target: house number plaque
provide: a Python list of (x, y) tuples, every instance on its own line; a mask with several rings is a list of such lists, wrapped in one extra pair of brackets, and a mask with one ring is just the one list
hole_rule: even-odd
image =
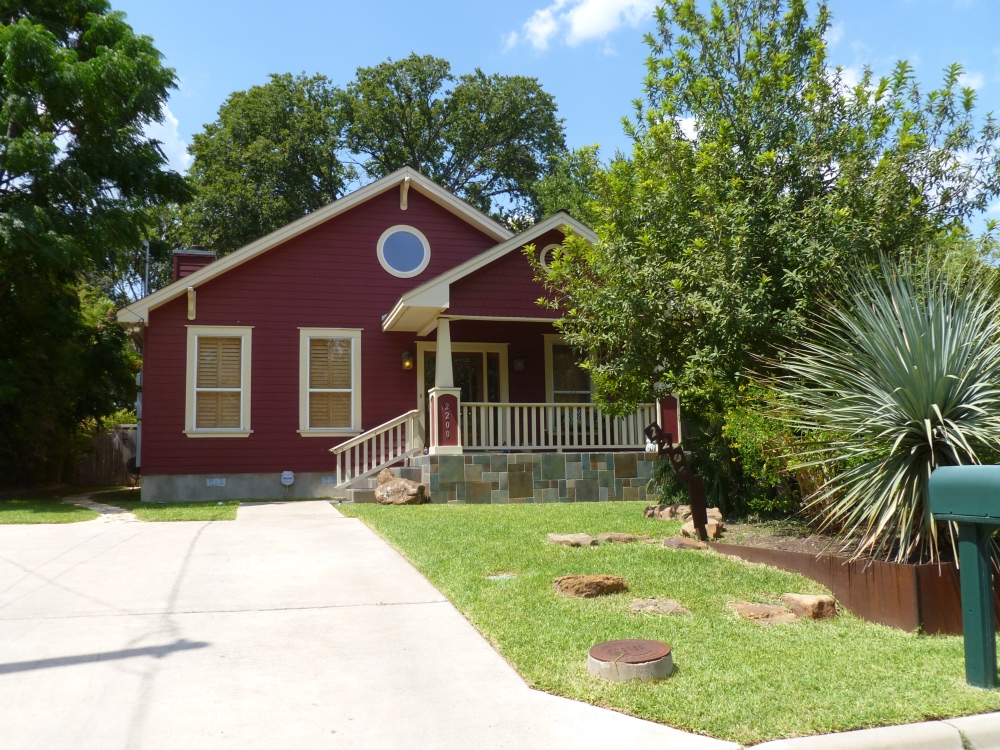
[(438, 398), (438, 444), (444, 446), (451, 446), (458, 445), (457, 419), (458, 403), (457, 396), (450, 394), (440, 394)]

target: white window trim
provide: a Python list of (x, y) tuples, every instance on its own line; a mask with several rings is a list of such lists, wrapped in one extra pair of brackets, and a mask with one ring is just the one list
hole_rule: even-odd
[[(300, 348), (299, 409), (300, 413), (298, 433), (304, 437), (348, 437), (361, 434), (362, 416), (361, 329), (327, 328), (299, 328), (300, 336)], [(327, 339), (334, 338), (352, 338), (351, 354), (352, 392), (352, 427), (336, 429), (326, 428), (309, 429), (309, 341), (313, 338)]]
[[(236, 438), (247, 437), (254, 432), (250, 429), (251, 419), (251, 384), (252, 326), (203, 326), (187, 325), (187, 359), (186, 374), (185, 425), (184, 434), (192, 438)], [(239, 337), (241, 342), (241, 429), (230, 429), (196, 428), (197, 340), (199, 336), (208, 337)]]
[[(553, 344), (565, 344), (564, 337), (559, 334), (543, 334), (544, 342), (544, 354), (545, 376), (546, 398), (546, 403), (554, 403), (554, 381), (553, 348)], [(593, 400), (593, 383), (591, 378), (591, 403)]]
[[(385, 230), (380, 237), (377, 244), (377, 254), (379, 262), (388, 273), (399, 278), (410, 278), (420, 275), (428, 266), (431, 256), (431, 249), (427, 238), (420, 230), (408, 225), (394, 225)], [(402, 272), (395, 269), (387, 262), (384, 256), (384, 244), (388, 237), (397, 231), (406, 231), (416, 236), (420, 241), (424, 249), (424, 256), (420, 265), (414, 270), (407, 272)]]

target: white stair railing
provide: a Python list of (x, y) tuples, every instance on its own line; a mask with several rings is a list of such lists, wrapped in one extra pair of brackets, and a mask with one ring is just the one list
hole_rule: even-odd
[(422, 451), (423, 445), (419, 427), (418, 410), (413, 410), (365, 432), (330, 449), (334, 455), (336, 475), (336, 488), (341, 489), (352, 483), (365, 478)]
[(642, 429), (657, 419), (655, 404), (641, 404), (633, 414), (618, 418), (608, 416), (591, 403), (499, 403), (465, 402), (460, 404), (460, 425), (462, 445), (467, 450), (587, 450), (644, 449), (647, 443)]

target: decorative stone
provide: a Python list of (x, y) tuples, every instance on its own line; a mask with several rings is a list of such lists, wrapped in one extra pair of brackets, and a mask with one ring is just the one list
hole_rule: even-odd
[(784, 606), (738, 602), (733, 602), (728, 606), (741, 617), (765, 625), (770, 625), (776, 623), (793, 623), (799, 621), (799, 617)]
[[(687, 521), (691, 519), (692, 514), (690, 505), (684, 504), (676, 504), (672, 505), (656, 505), (648, 506), (644, 511), (644, 517), (659, 520), (674, 520)], [(707, 508), (707, 517), (709, 521), (715, 520), (721, 524), (723, 520), (721, 511), (717, 508)]]
[(682, 537), (668, 537), (663, 539), (663, 546), (669, 548), (678, 549), (701, 550), (707, 549), (708, 545), (699, 540)]
[(637, 614), (642, 613), (665, 615), (687, 615), (691, 613), (688, 610), (682, 607), (678, 601), (671, 599), (664, 599), (649, 598), (645, 599), (633, 599), (629, 607), (630, 612)]
[(549, 533), (547, 536), (547, 541), (553, 544), (571, 547), (589, 547), (598, 545), (598, 541), (589, 535), (583, 533), (571, 534), (561, 534)]
[[(706, 532), (709, 540), (714, 541), (721, 537), (725, 527), (721, 521), (714, 520), (710, 517), (706, 526)], [(693, 521), (689, 521), (681, 528), (681, 535), (694, 538), (698, 536), (698, 534)]]
[(832, 596), (820, 595), (808, 595), (788, 593), (782, 597), (782, 602), (793, 612), (800, 617), (815, 620), (835, 618), (837, 614), (836, 602)]
[(554, 588), (558, 593), (568, 596), (590, 598), (628, 590), (627, 582), (622, 577), (611, 575), (567, 575), (555, 579)]
[(426, 485), (406, 479), (396, 477), (389, 469), (382, 469), (377, 478), (377, 486), (374, 493), (376, 503), (390, 505), (401, 505), (422, 504), (429, 501)]
[[(655, 505), (647, 506), (644, 511), (644, 517), (660, 520), (684, 520), (684, 518), (690, 516), (690, 506), (674, 504), (675, 505)], [(682, 509), (685, 509), (686, 517), (681, 517)]]
[(591, 648), (588, 655), (588, 670), (593, 675), (609, 681), (621, 682), (636, 679), (651, 681), (663, 680), (669, 677), (673, 670), (672, 653), (669, 645), (661, 642), (637, 639), (627, 639), (598, 644)]
[(602, 543), (631, 543), (639, 541), (648, 541), (649, 537), (625, 533), (606, 533), (598, 535), (597, 539)]

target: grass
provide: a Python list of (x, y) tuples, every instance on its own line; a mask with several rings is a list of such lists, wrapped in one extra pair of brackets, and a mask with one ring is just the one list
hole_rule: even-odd
[[(413, 562), (451, 600), (533, 687), (691, 731), (747, 744), (780, 738), (918, 721), (1000, 710), (1000, 692), (979, 690), (965, 685), (962, 638), (918, 635), (862, 621), (846, 613), (834, 620), (765, 627), (738, 619), (726, 607), (730, 601), (776, 602), (784, 592), (823, 593), (824, 587), (800, 576), (706, 552), (672, 550), (642, 543), (581, 548), (558, 547), (544, 542), (548, 532), (628, 532), (660, 536), (677, 533), (680, 524), (642, 518), (643, 503), (521, 505), (434, 505), (393, 507), (343, 504), (340, 512), (363, 520)], [(662, 683), (606, 683), (588, 675), (585, 653), (595, 643), (618, 638), (647, 638), (664, 641), (673, 647), (676, 673)], [(564, 598), (553, 593), (552, 579), (570, 573), (607, 573), (625, 576), (631, 591), (593, 600)], [(691, 616), (630, 615), (627, 606), (633, 597), (673, 597), (692, 612)], [(487, 574), (514, 572), (514, 579), (488, 580)]]
[(91, 520), (97, 518), (99, 514), (91, 510), (62, 502), (62, 498), (85, 491), (77, 489), (37, 492), (26, 492), (0, 498), (0, 524), (32, 524), (71, 523)]
[(235, 521), (240, 500), (206, 501), (184, 501), (160, 503), (142, 503), (141, 498), (141, 489), (132, 490), (120, 489), (91, 495), (91, 500), (124, 508), (134, 513), (138, 520), (152, 522), (203, 521)]

